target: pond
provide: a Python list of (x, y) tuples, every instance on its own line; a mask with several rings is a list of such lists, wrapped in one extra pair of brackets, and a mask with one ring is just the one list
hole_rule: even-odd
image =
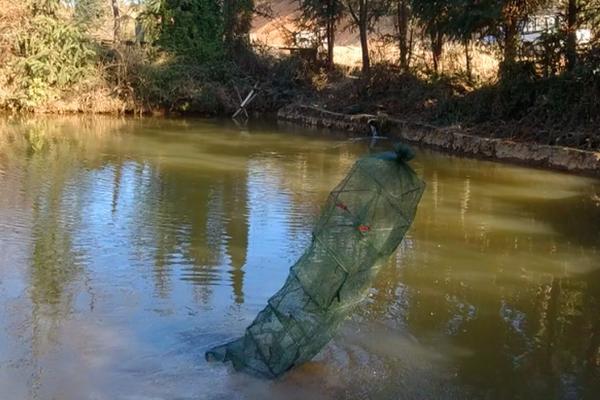
[(282, 285), (292, 264), (310, 241), (312, 226), (328, 193), (367, 149), (365, 143), (353, 143), (316, 131), (265, 123), (241, 128), (227, 121), (93, 118), (51, 118), (0, 121), (0, 391), (2, 399), (331, 399), (457, 399), (480, 398), (575, 399), (600, 397), (600, 180), (419, 151), (412, 165), (428, 184), (414, 225), (394, 258), (384, 266), (368, 296), (329, 345), (314, 360), (272, 383), (233, 372), (229, 366), (204, 362), (206, 349), (241, 335), (268, 298)]

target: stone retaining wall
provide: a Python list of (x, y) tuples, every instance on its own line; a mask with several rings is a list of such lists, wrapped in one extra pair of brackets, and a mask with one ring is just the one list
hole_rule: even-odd
[[(384, 123), (388, 137), (397, 138), (415, 144), (453, 153), (480, 158), (506, 161), (515, 163), (531, 165), (577, 173), (600, 176), (600, 153), (564, 147), (510, 141), (505, 139), (492, 139), (461, 133), (459, 129), (451, 128), (440, 128), (425, 124), (409, 122), (397, 119), (387, 118)], [(351, 136), (364, 136), (368, 134), (368, 121), (378, 118), (372, 115), (349, 115), (332, 112), (306, 105), (290, 105), (279, 110), (277, 119), (305, 125), (342, 131)]]

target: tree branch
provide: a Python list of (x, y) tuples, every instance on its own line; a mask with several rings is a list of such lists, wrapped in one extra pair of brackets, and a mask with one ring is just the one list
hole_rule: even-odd
[(347, 7), (352, 18), (358, 26), (360, 23), (360, 19), (359, 17), (352, 6), (352, 5), (350, 2), (346, 1), (346, 7)]

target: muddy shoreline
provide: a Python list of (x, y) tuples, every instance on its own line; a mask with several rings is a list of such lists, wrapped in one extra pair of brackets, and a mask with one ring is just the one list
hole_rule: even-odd
[(277, 114), (278, 120), (309, 126), (345, 132), (349, 136), (364, 136), (368, 131), (368, 121), (377, 120), (386, 136), (420, 146), (469, 157), (500, 161), (586, 175), (600, 176), (600, 152), (596, 152), (558, 146), (544, 145), (493, 138), (487, 138), (466, 134), (457, 128), (441, 128), (422, 123), (416, 123), (388, 117), (378, 117), (366, 114), (354, 115), (341, 114), (302, 104), (293, 104), (280, 109)]

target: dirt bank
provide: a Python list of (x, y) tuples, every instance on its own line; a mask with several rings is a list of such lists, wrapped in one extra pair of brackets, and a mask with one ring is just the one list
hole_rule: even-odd
[(600, 152), (586, 151), (573, 148), (512, 141), (504, 139), (479, 137), (475, 135), (466, 134), (455, 128), (440, 128), (427, 124), (404, 121), (400, 119), (366, 114), (352, 115), (337, 113), (306, 105), (294, 104), (280, 109), (277, 116), (279, 120), (292, 122), (309, 126), (325, 128), (347, 132), (351, 136), (363, 136), (368, 133), (368, 122), (375, 119), (382, 127), (383, 132), (388, 136), (421, 146), (432, 148), (455, 154), (479, 158), (509, 162), (588, 175), (600, 176)]

